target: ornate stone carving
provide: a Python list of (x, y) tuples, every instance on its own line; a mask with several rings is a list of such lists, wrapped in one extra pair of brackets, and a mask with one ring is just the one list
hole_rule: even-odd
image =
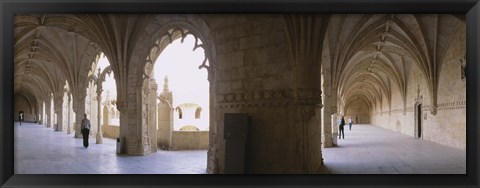
[(322, 91), (319, 89), (298, 89), (293, 93), (295, 93), (294, 96), (295, 99), (298, 104), (306, 105), (311, 104), (309, 105), (314, 105), (321, 104), (322, 98), (321, 99)]
[(221, 107), (274, 107), (285, 106), (290, 104), (311, 105), (316, 105), (321, 104), (321, 90), (297, 89), (298, 90), (288, 89), (277, 89), (273, 90), (263, 90), (250, 92), (240, 93), (233, 93), (220, 95), (220, 99)]
[(303, 105), (299, 107), (296, 113), (296, 118), (295, 116), (296, 121), (308, 122), (306, 121), (308, 121), (315, 116), (315, 109), (318, 107), (311, 105)]
[(437, 111), (437, 108), (435, 106), (431, 106), (430, 109), (430, 111), (432, 115), (436, 115)]
[(461, 67), (461, 78), (462, 80), (466, 80), (466, 70), (467, 72), (466, 67), (466, 56), (463, 57), (463, 58), (459, 60)]

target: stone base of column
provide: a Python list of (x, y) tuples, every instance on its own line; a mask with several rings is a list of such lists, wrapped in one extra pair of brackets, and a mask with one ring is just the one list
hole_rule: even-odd
[(102, 144), (103, 143), (102, 134), (101, 133), (97, 133), (96, 138), (96, 144)]
[(334, 146), (333, 141), (332, 133), (322, 133), (322, 148), (334, 147), (332, 146)]
[(332, 142), (333, 146), (337, 146), (337, 141), (338, 133), (333, 133), (332, 136)]

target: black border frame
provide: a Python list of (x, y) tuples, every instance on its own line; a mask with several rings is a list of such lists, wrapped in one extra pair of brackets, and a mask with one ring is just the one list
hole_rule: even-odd
[[(188, 187), (204, 187), (219, 186), (240, 187), (247, 186), (251, 187), (266, 186), (299, 187), (338, 186), (406, 186), (410, 187), (421, 186), (475, 187), (479, 186), (479, 147), (478, 138), (480, 134), (478, 127), (478, 88), (479, 75), (478, 58), (480, 38), (480, 5), (479, 0), (339, 0), (251, 0), (240, 2), (233, 0), (177, 0), (116, 0), (83, 0), (0, 0), (0, 55), (1, 59), (0, 68), (0, 125), (0, 186), (5, 187), (19, 187), (36, 186), (40, 187), (67, 186), (96, 186), (123, 187), (128, 186), (137, 187), (144, 186), (169, 187), (173, 186)], [(467, 62), (468, 66), (467, 83), (467, 175), (22, 175), (14, 174), (14, 160), (13, 145), (14, 137), (13, 126), (9, 126), (13, 120), (13, 51), (13, 15), (23, 13), (53, 14), (58, 13), (116, 13), (149, 14), (159, 13), (163, 14), (176, 13), (211, 13), (215, 14), (226, 13), (276, 13), (316, 13), (323, 14), (338, 13), (443, 13), (466, 14), (467, 24)]]

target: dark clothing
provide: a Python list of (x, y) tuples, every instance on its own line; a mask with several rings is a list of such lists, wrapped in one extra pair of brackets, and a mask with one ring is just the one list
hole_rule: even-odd
[(344, 139), (344, 126), (340, 126), (339, 135), (339, 139), (342, 138)]
[(344, 139), (344, 133), (345, 119), (342, 117), (339, 127), (339, 139), (342, 138)]
[(89, 129), (82, 129), (81, 133), (82, 132), (83, 139), (83, 143), (84, 147), (88, 147), (89, 145), (88, 138), (89, 140), (89, 131), (90, 133)]
[(90, 126), (90, 121), (87, 119), (83, 119), (82, 121), (81, 128), (81, 132), (83, 136), (83, 143), (84, 147), (88, 148), (89, 143), (88, 142)]

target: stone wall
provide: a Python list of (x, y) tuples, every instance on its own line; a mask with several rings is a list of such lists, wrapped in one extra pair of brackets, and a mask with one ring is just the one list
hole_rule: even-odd
[[(320, 146), (320, 131), (307, 131), (310, 126), (305, 122), (300, 124), (304, 118), (312, 118), (309, 111), (305, 112), (294, 104), (293, 66), (289, 60), (289, 49), (286, 39), (285, 24), (282, 17), (277, 15), (224, 15), (204, 17), (211, 28), (217, 51), (216, 73), (215, 92), (219, 108), (215, 108), (211, 113), (216, 113), (215, 119), (210, 119), (218, 126), (214, 129), (216, 133), (210, 143), (214, 143), (217, 147), (215, 160), (210, 162), (215, 164), (217, 169), (209, 170), (213, 173), (224, 173), (225, 141), (223, 137), (224, 113), (245, 113), (251, 116), (251, 120), (246, 155), (246, 173), (306, 173), (308, 168), (313, 168), (321, 163), (321, 157), (308, 155), (309, 145), (306, 140), (310, 137), (319, 137), (318, 141), (314, 141)], [(318, 163), (306, 166), (308, 158), (315, 158)], [(314, 125), (320, 125), (319, 121)]]
[[(372, 110), (372, 124), (376, 125), (414, 137), (416, 133), (415, 120), (415, 105), (420, 95), (422, 106), (422, 139), (428, 140), (445, 145), (465, 150), (466, 146), (466, 80), (462, 80), (461, 71), (461, 62), (465, 55), (466, 49), (465, 38), (466, 32), (464, 27), (459, 27), (458, 31), (447, 47), (445, 54), (439, 63), (441, 65), (438, 82), (438, 91), (436, 94), (438, 98), (437, 107), (437, 112), (435, 115), (430, 112), (431, 98), (427, 86), (425, 78), (420, 71), (417, 65), (413, 62), (409, 61), (407, 78), (406, 113), (403, 115), (403, 110), (402, 99), (400, 95), (393, 94), (391, 111), (389, 111), (388, 101), (384, 101), (382, 108), (383, 112)], [(394, 90), (394, 93), (399, 91)]]
[(348, 117), (351, 117), (355, 125), (356, 124), (365, 124), (370, 123), (370, 112), (366, 103), (361, 100), (356, 100), (350, 104), (346, 111), (345, 118), (347, 124), (348, 120)]
[[(115, 139), (118, 137), (119, 137), (119, 131), (120, 127), (117, 125), (109, 125), (105, 126), (105, 125), (101, 128), (103, 128), (102, 131), (104, 137)], [(94, 134), (93, 136), (95, 136)]]
[(33, 122), (36, 117), (35, 112), (35, 110), (30, 108), (28, 101), (23, 97), (15, 97), (14, 104), (14, 108), (13, 119), (14, 121), (18, 121), (19, 119), (19, 111), (23, 111), (24, 113), (24, 121)]
[(173, 131), (172, 138), (172, 150), (204, 150), (208, 149), (209, 137), (209, 131)]

